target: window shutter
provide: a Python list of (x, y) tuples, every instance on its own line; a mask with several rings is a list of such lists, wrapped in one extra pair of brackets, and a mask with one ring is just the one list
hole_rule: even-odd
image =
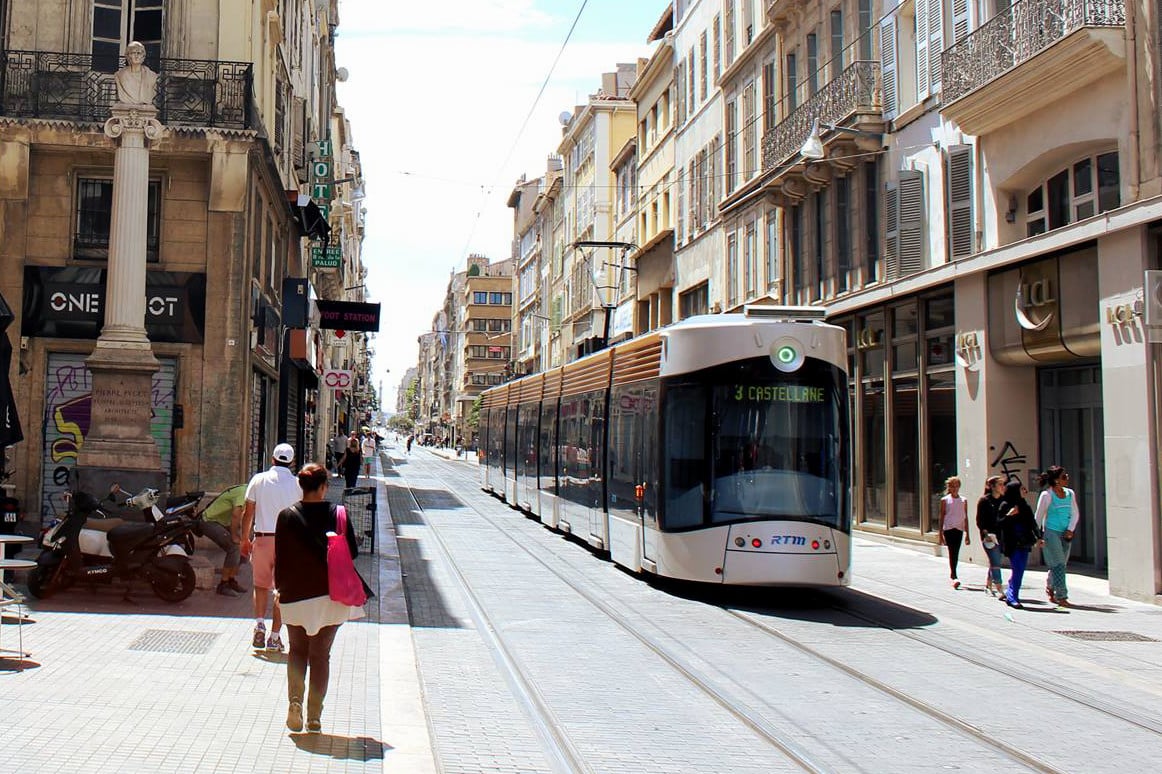
[(897, 113), (897, 88), (896, 25), (894, 17), (885, 19), (880, 26), (881, 84), (881, 104), (884, 120), (894, 119)]
[(940, 91), (942, 76), (942, 54), (944, 47), (943, 13), (945, 0), (927, 0), (929, 15), (928, 29), (929, 37), (928, 56), (929, 66), (928, 87), (929, 93), (935, 95)]
[(929, 94), (930, 78), (929, 80), (930, 68), (929, 58), (930, 48), (930, 27), (929, 23), (930, 13), (929, 6), (938, 0), (915, 0), (915, 15), (916, 33), (915, 37), (917, 102), (922, 102)]
[(969, 145), (957, 145), (949, 148), (947, 152), (947, 166), (946, 170), (949, 242), (949, 257), (953, 260), (970, 256), (974, 251), (973, 194), (973, 147)]
[(306, 167), (305, 144), (306, 100), (297, 97), (293, 99), (294, 108), (292, 118), (292, 143), (291, 148), (293, 165), (297, 170)]
[(897, 255), (900, 277), (907, 276), (918, 272), (925, 268), (924, 253), (924, 204), (923, 173), (916, 171), (900, 171), (898, 187), (899, 192), (898, 251)]
[(884, 249), (884, 279), (888, 281), (896, 279), (899, 275), (899, 191), (897, 183), (893, 181), (885, 182), (883, 210), (885, 228)]
[(970, 29), (970, 3), (966, 0), (952, 0), (952, 12), (953, 42), (956, 43), (968, 36)]

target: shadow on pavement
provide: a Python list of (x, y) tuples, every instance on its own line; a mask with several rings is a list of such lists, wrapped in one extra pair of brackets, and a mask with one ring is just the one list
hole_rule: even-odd
[(386, 751), (393, 749), (390, 745), (367, 736), (347, 737), (321, 733), (291, 733), (290, 737), (296, 746), (301, 750), (315, 754), (328, 756), (335, 759), (361, 761), (382, 760)]
[(285, 665), (287, 662), (287, 653), (276, 651), (260, 651), (256, 650), (251, 653), (254, 659), (268, 663)]
[(431, 576), (431, 561), (424, 558), (419, 539), (397, 537), (397, 543), (401, 565), (404, 575), (404, 586), (411, 627), (420, 628), (442, 628), (447, 629), (468, 628), (466, 624), (460, 621), (448, 608), (439, 586)]
[(0, 656), (0, 674), (9, 673), (16, 673), (42, 667), (40, 663), (27, 659), (21, 659), (13, 657)]

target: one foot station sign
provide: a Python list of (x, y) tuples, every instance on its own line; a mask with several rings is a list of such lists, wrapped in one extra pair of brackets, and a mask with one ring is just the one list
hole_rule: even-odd
[(319, 313), (319, 328), (328, 330), (378, 332), (380, 323), (380, 304), (321, 300), (315, 300)]

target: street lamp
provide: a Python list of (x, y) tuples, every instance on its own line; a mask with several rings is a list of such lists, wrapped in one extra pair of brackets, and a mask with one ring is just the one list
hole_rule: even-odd
[[(598, 285), (593, 269), (592, 262), (590, 262), (590, 276), (595, 288), (600, 290), (604, 289), (606, 297), (603, 302), (604, 316), (604, 327), (602, 341), (602, 348), (608, 346), (611, 329), (611, 313), (613, 306), (611, 295), (613, 286)], [(620, 268), (624, 268), (624, 260), (630, 251), (637, 249), (637, 244), (624, 241), (579, 240), (572, 243), (572, 248), (605, 248), (622, 250), (623, 263)]]
[(825, 156), (824, 150), (820, 134), (821, 129), (829, 131), (849, 134), (860, 137), (877, 138), (882, 141), (882, 133), (871, 132), (829, 123), (822, 123), (817, 119), (815, 119), (808, 137), (800, 149), (800, 154), (806, 161), (815, 161), (822, 160)]

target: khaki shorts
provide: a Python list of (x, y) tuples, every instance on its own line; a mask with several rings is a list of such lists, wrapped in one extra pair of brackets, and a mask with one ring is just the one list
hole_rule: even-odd
[(257, 588), (270, 590), (274, 588), (275, 536), (255, 536), (251, 560), (253, 572), (253, 584)]

